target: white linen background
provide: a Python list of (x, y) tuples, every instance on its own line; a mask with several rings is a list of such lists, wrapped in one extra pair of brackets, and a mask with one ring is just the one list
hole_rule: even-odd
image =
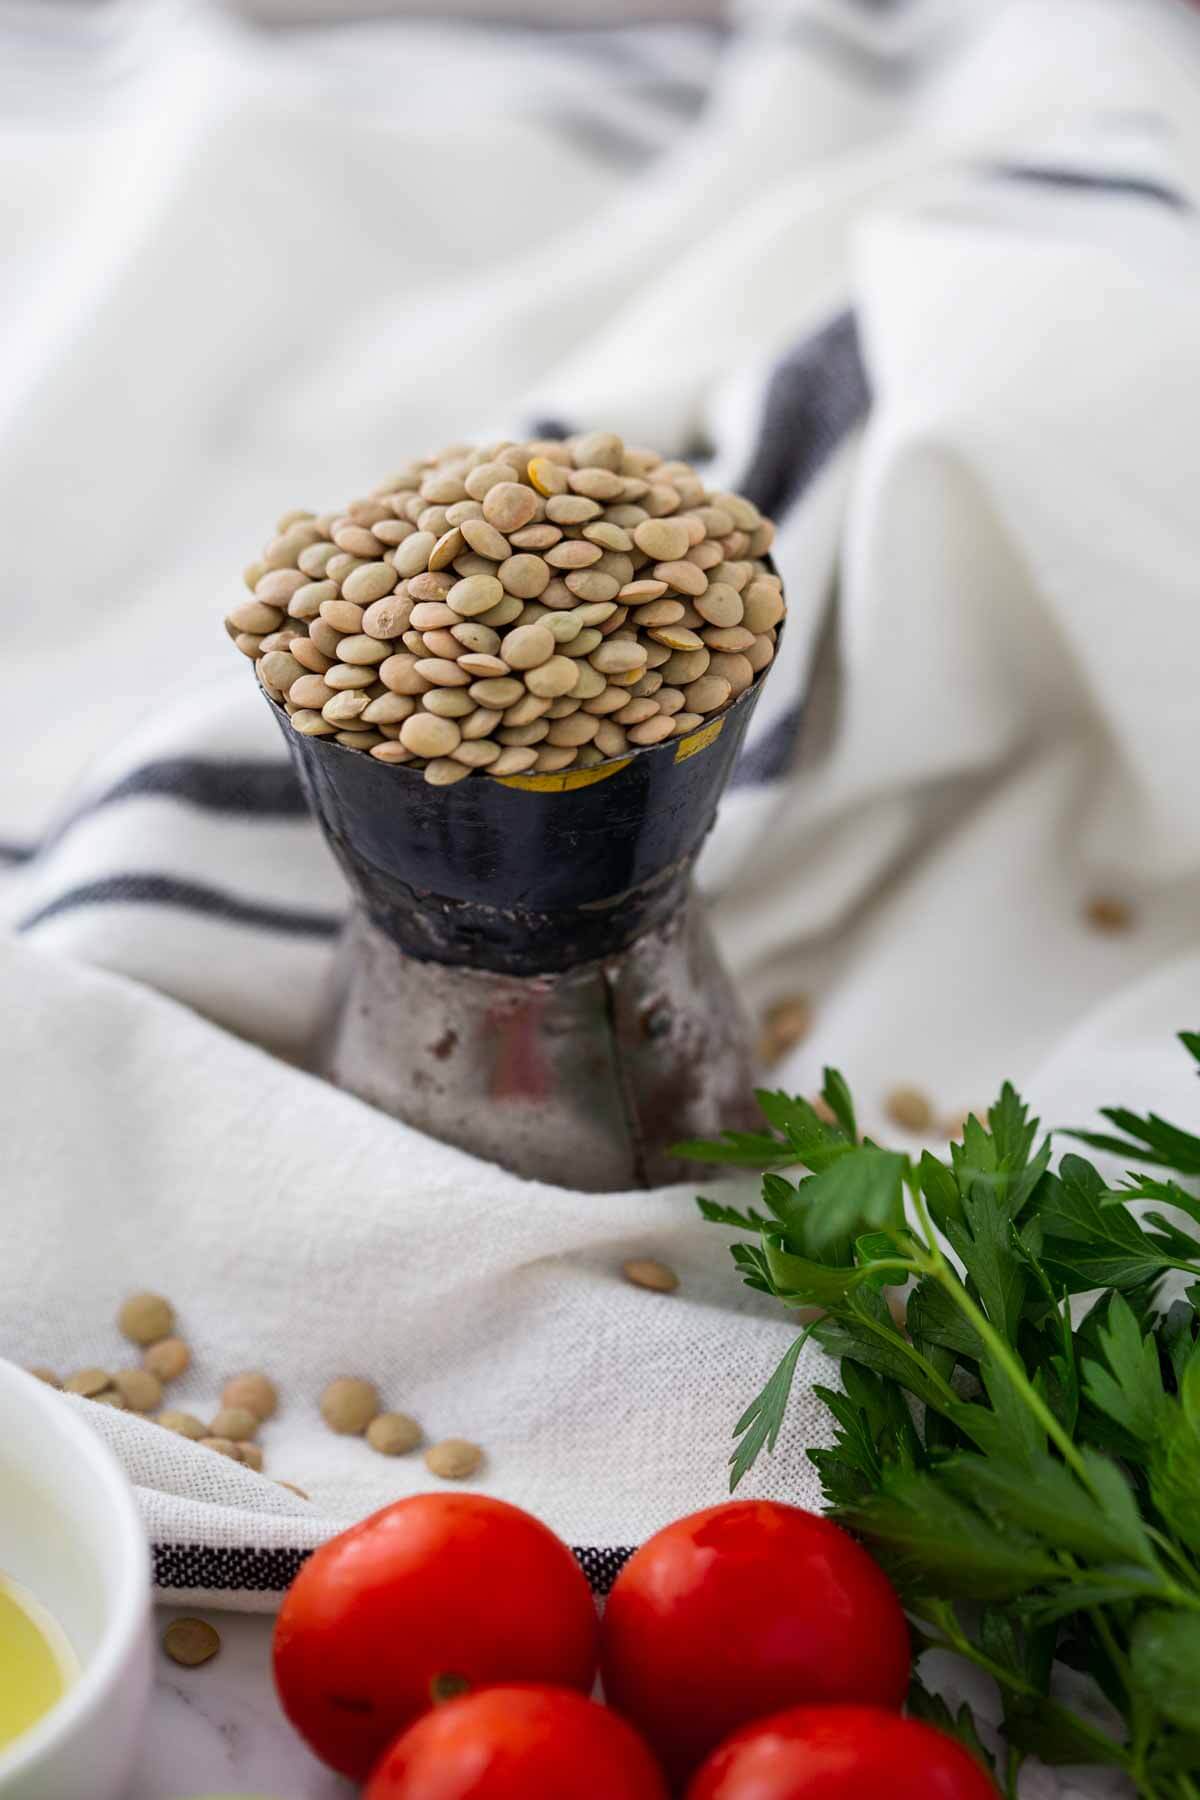
[[(1200, 1017), (1196, 668), (1200, 664), (1194, 440), (1200, 397), (1200, 19), (1180, 0), (918, 0), (875, 10), (848, 0), (761, 1), (730, 35), (673, 24), (570, 37), (408, 20), (333, 32), (257, 33), (200, 4), (109, 10), (76, 40), (27, 33), (0, 71), (0, 522), (5, 553), (4, 914), (0, 1121), (4, 1151), (0, 1351), (24, 1362), (113, 1362), (115, 1301), (137, 1284), (172, 1293), (199, 1360), (172, 1398), (203, 1411), (232, 1366), (277, 1370), (287, 1404), (265, 1435), (268, 1470), (310, 1490), (312, 1505), (129, 1417), (89, 1411), (134, 1474), (155, 1541), (261, 1553), (297, 1548), (428, 1477), (324, 1433), (313, 1400), (327, 1376), (358, 1366), (437, 1434), (463, 1433), (488, 1447), (483, 1486), (532, 1506), (579, 1545), (627, 1545), (673, 1514), (721, 1497), (728, 1427), (790, 1338), (787, 1323), (737, 1291), (720, 1233), (694, 1221), (689, 1189), (599, 1198), (530, 1187), (425, 1140), (297, 1072), (331, 949), (327, 932), (255, 928), (254, 907), (328, 920), (345, 908), (339, 876), (303, 817), (193, 804), (141, 772), (206, 759), (279, 768), (278, 734), (219, 626), (240, 569), (286, 506), (323, 507), (371, 484), (412, 449), (556, 418), (680, 450), (709, 441), (721, 483), (761, 464), (772, 407), (852, 308), (873, 405), (790, 492), (777, 550), (793, 612), (753, 744), (782, 740), (809, 667), (816, 687), (796, 757), (731, 791), (702, 865), (724, 951), (753, 999), (808, 990), (817, 1024), (777, 1079), (810, 1092), (825, 1061), (845, 1069), (875, 1130), (890, 1085), (916, 1082), (952, 1117), (1013, 1076), (1060, 1122), (1116, 1097), (1186, 1110), (1192, 1091), (1168, 1034)], [(747, 1487), (806, 1500), (816, 1492), (800, 1449), (820, 1416), (806, 1386), (830, 1371), (811, 1353), (781, 1450)], [(633, 1250), (663, 1255), (685, 1278), (669, 1303), (627, 1289), (613, 1270)], [(147, 883), (162, 876), (234, 897), (232, 914), (155, 904)], [(1099, 936), (1081, 918), (1098, 893), (1132, 905), (1135, 930)], [(837, 575), (835, 623), (814, 657)]]

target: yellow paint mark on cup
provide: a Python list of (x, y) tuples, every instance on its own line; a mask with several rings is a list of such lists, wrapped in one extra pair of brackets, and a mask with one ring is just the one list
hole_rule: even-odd
[(627, 766), (633, 758), (625, 757), (601, 765), (540, 774), (522, 774), (494, 778), (500, 785), (532, 792), (553, 793), (567, 792), (586, 787), (609, 778)]
[(724, 724), (724, 717), (721, 717), (680, 740), (677, 746), (674, 761), (679, 763), (711, 745), (720, 734)]

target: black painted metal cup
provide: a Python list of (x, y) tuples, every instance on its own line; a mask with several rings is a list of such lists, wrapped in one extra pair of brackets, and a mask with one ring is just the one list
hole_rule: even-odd
[(354, 909), (318, 1063), (330, 1078), (406, 1121), (529, 1176), (602, 1190), (683, 1178), (688, 1171), (668, 1153), (672, 1142), (744, 1122), (751, 1109), (752, 1070), (742, 1018), (692, 887), (692, 870), (757, 701), (762, 675), (732, 705), (688, 734), (589, 768), (497, 778), (478, 774), (445, 788), (428, 785), (420, 772), (291, 729), (280, 707), (274, 709), (311, 807), (350, 883)]

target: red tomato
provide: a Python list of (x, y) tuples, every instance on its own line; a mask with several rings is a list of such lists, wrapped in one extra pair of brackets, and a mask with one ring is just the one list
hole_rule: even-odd
[(869, 1796), (887, 1794), (887, 1800), (999, 1800), (998, 1791), (980, 1764), (956, 1741), (925, 1724), (877, 1707), (850, 1705), (799, 1707), (744, 1728), (724, 1743), (704, 1764), (687, 1791), (687, 1800), (863, 1800)]
[(725, 1504), (684, 1518), (651, 1537), (623, 1568), (610, 1595), (602, 1626), (602, 1672), (607, 1698), (641, 1730), (674, 1777), (683, 1778), (730, 1732), (754, 1719), (805, 1701), (860, 1701), (900, 1709), (908, 1689), (910, 1642), (901, 1606), (882, 1571), (844, 1531), (825, 1518), (779, 1503), (748, 1501)]
[(650, 1752), (630, 1726), (613, 1713), (567, 1689), (505, 1685), (450, 1701), (424, 1716), (394, 1744), (375, 1769), (363, 1800), (669, 1800), (665, 1781)]
[(363, 1780), (385, 1747), (445, 1692), (506, 1681), (542, 1681), (589, 1691), (595, 1676), (598, 1626), (592, 1594), (570, 1550), (543, 1524), (515, 1506), (474, 1493), (412, 1496), (384, 1509), (322, 1546), (306, 1562), (285, 1597), (274, 1636), (274, 1678), (285, 1713), (319, 1757), (344, 1774)]

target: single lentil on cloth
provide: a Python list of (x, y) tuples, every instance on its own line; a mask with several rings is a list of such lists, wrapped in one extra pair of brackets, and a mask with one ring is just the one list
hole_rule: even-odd
[(807, 1037), (811, 1028), (813, 1008), (807, 996), (797, 995), (776, 1001), (768, 1008), (761, 1023), (757, 1045), (758, 1060), (765, 1067), (770, 1068)]
[(904, 1130), (914, 1133), (922, 1133), (931, 1129), (934, 1119), (934, 1109), (928, 1097), (918, 1089), (905, 1086), (893, 1089), (886, 1099), (886, 1111), (891, 1121)]
[(626, 1280), (632, 1285), (663, 1294), (674, 1293), (680, 1285), (678, 1276), (669, 1266), (655, 1259), (647, 1258), (638, 1258), (625, 1261), (622, 1265), (622, 1272)]
[(252, 596), (232, 608), (224, 623), (237, 648), (254, 661), (259, 682), (298, 732), (421, 770), (429, 784), (446, 786), (475, 774), (501, 777), (592, 767), (689, 733), (736, 700), (771, 662), (785, 609), (781, 581), (765, 563), (775, 527), (743, 496), (708, 490), (693, 468), (599, 431), (565, 440), (455, 447), (411, 463), (340, 513), (289, 512), (244, 578)]
[(483, 1452), (481, 1448), (467, 1440), (452, 1437), (430, 1447), (425, 1454), (424, 1461), (430, 1472), (445, 1480), (458, 1480), (467, 1479), (479, 1469), (483, 1461)]

